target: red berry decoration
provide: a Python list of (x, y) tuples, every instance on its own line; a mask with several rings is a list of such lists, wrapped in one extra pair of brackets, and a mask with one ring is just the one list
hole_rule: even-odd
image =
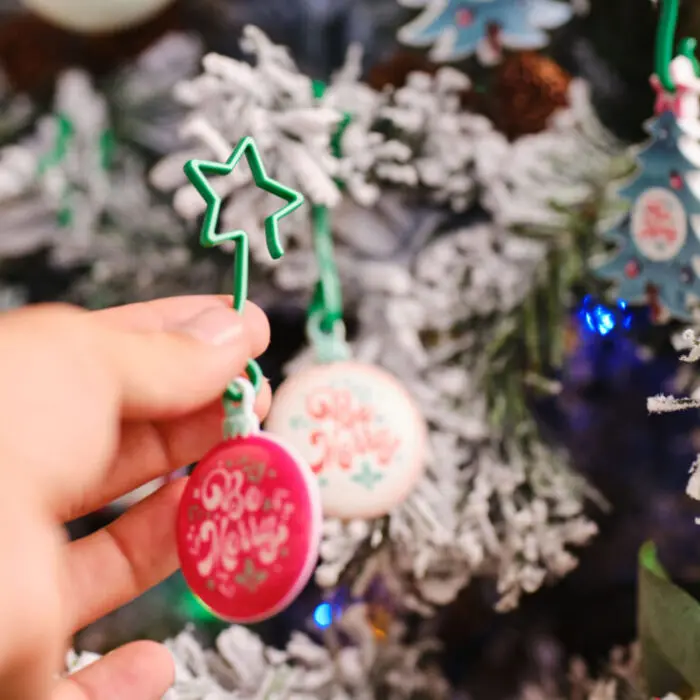
[(251, 623), (270, 617), (287, 607), (302, 590), (310, 578), (317, 560), (322, 520), (321, 504), (318, 486), (309, 466), (288, 447), (266, 432), (227, 440), (209, 452), (196, 467), (183, 494), (177, 518), (177, 541), (182, 572), (190, 588), (216, 615), (230, 622)]
[(471, 25), (474, 21), (474, 15), (470, 10), (466, 9), (461, 9), (456, 12), (455, 19), (455, 24), (460, 27), (466, 27)]
[(675, 172), (673, 172), (670, 177), (670, 181), (671, 187), (675, 190), (680, 190), (683, 186), (683, 179), (681, 175)]
[(625, 276), (631, 279), (634, 279), (640, 275), (641, 269), (640, 265), (635, 260), (631, 260), (625, 265), (624, 270)]

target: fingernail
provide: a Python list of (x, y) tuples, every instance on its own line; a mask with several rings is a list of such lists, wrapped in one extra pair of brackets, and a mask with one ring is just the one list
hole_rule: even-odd
[(243, 330), (242, 318), (232, 310), (224, 307), (215, 307), (201, 312), (192, 318), (181, 324), (173, 330), (183, 333), (199, 341), (212, 345), (219, 346), (228, 344), (240, 340)]

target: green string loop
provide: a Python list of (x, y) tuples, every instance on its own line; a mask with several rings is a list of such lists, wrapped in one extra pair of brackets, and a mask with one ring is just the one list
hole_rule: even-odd
[(307, 338), (313, 348), (318, 362), (324, 364), (346, 361), (350, 359), (351, 354), (349, 345), (346, 340), (346, 328), (342, 320), (337, 321), (329, 332), (322, 327), (322, 313), (317, 313), (310, 309), (307, 320), (306, 329)]
[[(661, 4), (661, 11), (657, 30), (655, 56), (655, 71), (664, 90), (670, 93), (675, 93), (675, 85), (671, 76), (670, 67), (674, 57), (674, 50), (675, 38), (678, 22), (680, 0), (659, 0)], [(692, 62), (696, 76), (700, 76), (700, 63), (696, 56), (697, 41), (693, 38), (687, 37), (679, 41), (677, 55), (683, 55)]]
[(239, 401), (232, 401), (224, 398), (224, 404), (225, 416), (223, 430), (225, 439), (233, 439), (239, 437), (246, 437), (257, 432), (261, 426), (255, 411), (255, 402), (257, 391), (252, 383), (244, 379), (237, 379), (233, 383), (241, 397)]

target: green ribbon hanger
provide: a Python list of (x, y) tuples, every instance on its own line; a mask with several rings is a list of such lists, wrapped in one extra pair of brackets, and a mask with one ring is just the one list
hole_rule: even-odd
[[(335, 260), (329, 208), (315, 204), (312, 208), (312, 225), (315, 257), (317, 261), (319, 276), (307, 313), (307, 334), (320, 362), (324, 363), (346, 360), (349, 356), (349, 349), (345, 340), (345, 328), (343, 322), (343, 307), (342, 288)], [(341, 145), (344, 134), (351, 121), (351, 115), (346, 112), (331, 140), (332, 154), (337, 158), (342, 157)], [(316, 80), (312, 83), (314, 99), (320, 100), (326, 92), (326, 85), (321, 81)], [(338, 186), (342, 188), (342, 182), (336, 181)]]
[(675, 93), (675, 88), (670, 71), (670, 65), (675, 56), (681, 55), (690, 59), (693, 65), (696, 77), (700, 77), (700, 63), (696, 56), (697, 40), (688, 36), (680, 40), (677, 48), (677, 52), (674, 57), (675, 35), (677, 30), (680, 0), (658, 0), (661, 4), (661, 11), (657, 30), (655, 56), (655, 71), (664, 89), (670, 93)]

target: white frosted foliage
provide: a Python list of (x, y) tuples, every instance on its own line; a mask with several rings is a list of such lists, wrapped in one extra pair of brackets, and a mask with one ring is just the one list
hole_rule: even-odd
[[(420, 642), (410, 645), (403, 642), (404, 629), (400, 622), (393, 620), (380, 641), (372, 627), (368, 608), (363, 604), (355, 604), (345, 609), (333, 623), (334, 631), (342, 634), (347, 643), (329, 648), (305, 633), (295, 631), (284, 650), (267, 646), (248, 628), (232, 625), (220, 633), (213, 649), (204, 649), (192, 630), (187, 629), (165, 643), (175, 662), (175, 683), (162, 700), (447, 700), (447, 684), (429, 658), (438, 648), (435, 641), (423, 635)], [(68, 673), (73, 673), (100, 658), (90, 653), (77, 654), (71, 650), (66, 660)]]

